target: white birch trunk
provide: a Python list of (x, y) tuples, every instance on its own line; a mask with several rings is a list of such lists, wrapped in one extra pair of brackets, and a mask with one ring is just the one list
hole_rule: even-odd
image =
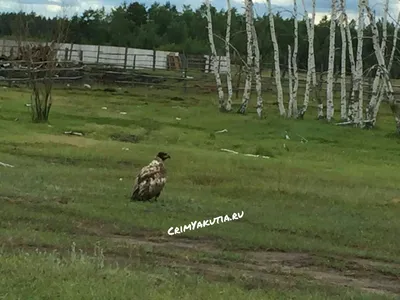
[[(397, 25), (396, 23), (394, 33), (393, 40), (393, 44), (389, 62), (388, 63), (388, 72), (390, 72), (393, 64), (394, 56), (396, 49), (397, 42), (398, 38), (398, 33), (400, 28), (399, 23), (400, 25), (400, 12), (399, 12), (397, 20)], [(383, 99), (383, 95), (384, 95), (382, 91), (383, 87), (382, 83), (379, 89), (380, 91), (378, 100), (376, 104), (373, 108), (373, 111), (372, 120), (367, 120), (370, 121), (372, 126), (375, 126), (378, 112), (379, 112), (380, 105)]]
[(347, 39), (349, 58), (351, 71), (353, 82), (356, 76), (356, 65), (353, 50), (353, 46), (351, 33), (349, 25), (348, 18), (346, 13), (344, 13), (344, 23), (345, 21)]
[(225, 108), (227, 112), (228, 111), (231, 111), (232, 107), (232, 96), (233, 92), (232, 85), (231, 66), (230, 51), (230, 41), (231, 19), (231, 5), (230, 0), (227, 0), (227, 25), (225, 43), (226, 58), (227, 66), (227, 74), (226, 72), (227, 80), (227, 84), (228, 94)]
[(359, 125), (360, 121), (360, 116), (359, 109), (362, 109), (363, 93), (363, 66), (362, 61), (363, 45), (364, 23), (364, 18), (365, 0), (358, 0), (358, 7), (359, 11), (358, 18), (357, 41), (358, 39), (357, 48), (356, 64), (355, 75), (353, 81), (353, 86), (349, 106), (348, 114), (348, 118), (349, 122)]
[(312, 78), (312, 74), (311, 53), (311, 36), (310, 21), (307, 10), (306, 11), (304, 0), (302, 0), (304, 8), (304, 18), (306, 26), (307, 31), (308, 43), (308, 57), (307, 66), (306, 83), (304, 95), (303, 105), (300, 111), (299, 116), (300, 118), (304, 118), (304, 114), (305, 114), (308, 108), (311, 89)]
[(312, 0), (312, 17), (310, 26), (312, 39), (311, 37), (310, 41), (311, 39), (311, 61), (312, 75), (312, 79), (314, 95), (314, 100), (318, 102), (317, 109), (317, 118), (319, 119), (323, 119), (324, 117), (323, 104), (321, 97), (320, 99), (319, 91), (317, 90), (318, 86), (317, 87), (316, 67), (314, 49), (315, 22), (316, 10), (316, 0)]
[(260, 119), (262, 116), (263, 109), (262, 88), (262, 83), (260, 71), (260, 54), (258, 40), (257, 33), (254, 25), (254, 21), (253, 10), (251, 12), (252, 29), (252, 33), (254, 57), (254, 69), (256, 85), (257, 99), (257, 113)]
[(238, 113), (244, 114), (246, 111), (249, 103), (251, 92), (252, 77), (253, 57), (253, 38), (251, 22), (252, 14), (252, 0), (245, 0), (246, 33), (247, 33), (247, 53), (246, 74), (246, 78), (241, 105), (238, 111)]
[(271, 37), (273, 45), (274, 52), (275, 72), (275, 77), (277, 92), (277, 98), (279, 110), (279, 112), (281, 116), (285, 116), (287, 114), (286, 113), (283, 101), (283, 93), (281, 81), (281, 74), (280, 70), (279, 53), (278, 42), (277, 42), (275, 29), (274, 22), (274, 17), (272, 12), (271, 1), (272, 0), (267, 0), (268, 9), (269, 15), (270, 29), (271, 33)]
[(333, 89), (334, 73), (335, 46), (335, 35), (336, 27), (335, 29), (336, 9), (336, 0), (332, 0), (331, 7), (331, 19), (330, 26), (329, 59), (328, 63), (327, 84), (327, 92), (326, 96), (327, 104), (327, 112), (326, 116), (328, 121), (331, 121), (334, 115)]
[(206, 0), (205, 3), (207, 8), (206, 17), (208, 24), (208, 35), (211, 51), (211, 59), (210, 63), (212, 63), (213, 68), (213, 72), (215, 76), (218, 93), (219, 104), (219, 108), (221, 111), (225, 109), (225, 105), (224, 94), (222, 87), (222, 84), (216, 61), (217, 56), (213, 35), (213, 30), (211, 12), (210, 4), (210, 0)]
[(400, 133), (400, 110), (398, 105), (394, 97), (394, 94), (388, 71), (385, 66), (385, 61), (382, 50), (379, 45), (379, 33), (375, 21), (375, 19), (368, 4), (368, 0), (366, 0), (366, 10), (371, 24), (373, 45), (378, 64), (381, 69), (383, 82), (384, 84), (384, 88), (386, 89), (390, 107), (394, 116), (396, 125), (396, 130), (399, 135)]
[(288, 45), (288, 69), (289, 87), (289, 95), (288, 114), (288, 118), (292, 118), (293, 102), (293, 96), (294, 98), (293, 89), (293, 75), (291, 61), (292, 56), (291, 47), (292, 46)]
[(347, 46), (349, 55), (349, 59), (350, 63), (352, 84), (351, 91), (351, 96), (347, 104), (347, 113), (346, 117), (349, 121), (349, 117), (348, 117), (351, 113), (352, 108), (354, 107), (354, 84), (357, 80), (356, 65), (354, 56), (353, 49), (352, 37), (349, 25), (348, 18), (346, 13), (344, 13), (344, 20), (346, 28), (347, 42)]
[[(377, 104), (379, 97), (381, 100), (383, 96), (383, 92), (382, 90), (383, 86), (383, 82), (381, 82), (381, 74), (382, 70), (379, 68), (377, 68), (372, 88), (372, 93), (371, 98), (366, 111), (367, 122), (370, 126), (370, 121), (373, 120), (374, 109)], [(381, 47), (383, 56), (385, 57), (386, 50), (387, 34), (387, 20), (388, 12), (389, 0), (386, 0), (384, 6), (384, 11), (382, 29), (382, 38)], [(386, 67), (386, 62), (385, 65)]]
[(345, 9), (346, 5), (345, 0), (340, 0), (341, 16), (340, 28), (342, 44), (341, 61), (341, 120), (343, 121), (347, 120), (347, 105), (346, 84), (346, 66), (347, 50), (346, 31), (344, 26), (345, 24)]
[[(298, 79), (297, 61), (298, 47), (298, 30), (297, 9), (297, 0), (294, 0), (294, 12), (293, 10), (294, 18), (294, 45), (292, 61), (293, 69), (293, 78), (294, 82), (293, 89), (292, 94), (293, 92), (292, 101), (292, 113), (295, 118), (299, 117), (298, 116), (298, 112), (297, 97), (299, 80)], [(291, 58), (289, 55), (289, 62)]]
[(311, 21), (308, 15), (304, 1), (302, 0), (303, 5), (305, 13), (305, 19), (307, 31), (308, 39), (308, 61), (306, 83), (303, 106), (299, 114), (299, 118), (303, 118), (305, 113), (308, 108), (311, 89), (311, 84), (314, 92), (314, 101), (318, 101), (318, 108), (317, 115), (318, 119), (322, 119), (324, 116), (323, 108), (323, 104), (317, 92), (317, 83), (315, 62), (314, 47), (314, 29), (316, 4), (316, 0), (312, 0), (312, 16)]
[(391, 70), (394, 58), (394, 54), (395, 54), (398, 37), (398, 34), (400, 26), (400, 11), (398, 14), (397, 23), (395, 24), (395, 28), (394, 32), (393, 41), (390, 58), (388, 65), (388, 70), (390, 73), (390, 69)]

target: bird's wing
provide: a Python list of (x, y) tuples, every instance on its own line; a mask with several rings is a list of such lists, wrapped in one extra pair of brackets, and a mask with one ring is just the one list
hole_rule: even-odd
[(160, 162), (156, 160), (153, 160), (150, 164), (142, 168), (137, 177), (137, 182), (138, 184), (160, 172), (162, 166)]

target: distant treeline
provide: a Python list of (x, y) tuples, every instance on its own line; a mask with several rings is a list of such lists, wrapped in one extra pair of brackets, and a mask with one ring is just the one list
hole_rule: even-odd
[[(69, 43), (107, 45), (184, 52), (188, 54), (206, 54), (210, 53), (207, 31), (207, 24), (204, 14), (206, 9), (204, 4), (196, 10), (185, 4), (182, 12), (178, 12), (177, 8), (168, 2), (164, 5), (157, 3), (152, 4), (148, 9), (137, 1), (129, 4), (122, 4), (107, 15), (104, 9), (92, 10), (86, 10), (80, 17), (76, 15), (68, 20), (68, 31), (65, 41)], [(28, 35), (30, 39), (50, 41), (56, 35), (58, 19), (49, 19), (35, 14), (15, 13), (2, 13), (0, 17), (0, 37), (17, 37), (22, 24), (28, 24)], [(325, 16), (319, 24), (315, 26), (315, 54), (317, 70), (327, 71), (329, 47), (329, 32), (330, 20)], [(255, 22), (263, 64), (273, 65), (273, 53), (268, 16), (256, 17)], [(287, 58), (288, 44), (293, 45), (293, 19), (284, 19), (278, 13), (275, 17), (275, 26), (278, 37), (281, 64), (286, 65)], [(245, 17), (234, 9), (232, 11), (231, 43), (241, 55), (246, 55), (246, 44)], [(215, 43), (220, 56), (225, 54), (223, 39), (225, 35), (226, 27), (226, 10), (218, 11), (212, 6), (212, 13), (214, 33), (222, 38), (215, 37)], [(299, 21), (299, 47), (298, 60), (299, 68), (304, 70), (307, 66), (308, 43), (305, 22)], [(364, 51), (364, 67), (365, 71), (376, 63), (371, 36), (371, 29), (369, 25), (365, 30)], [(336, 37), (336, 68), (340, 69), (341, 39), (339, 28), (337, 28)], [(388, 26), (388, 38), (386, 58), (389, 58), (392, 47), (392, 39), (395, 25), (391, 22)], [(391, 76), (400, 77), (400, 56), (397, 50)], [(354, 54), (357, 46), (355, 21), (351, 20), (350, 24), (353, 37)], [(378, 23), (381, 34), (382, 24)], [(350, 67), (348, 62), (348, 72)]]

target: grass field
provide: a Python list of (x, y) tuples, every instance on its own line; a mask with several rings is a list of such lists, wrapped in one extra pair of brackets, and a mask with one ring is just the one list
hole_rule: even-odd
[[(22, 89), (1, 89), (0, 100), (0, 161), (15, 167), (0, 167), (0, 245), (0, 299), (312, 299), (400, 299), (400, 247), (399, 138), (393, 135), (394, 122), (387, 108), (383, 107), (378, 128), (371, 131), (340, 127), (314, 120), (316, 109), (311, 106), (305, 121), (285, 120), (278, 117), (273, 95), (266, 95), (266, 118), (258, 121), (253, 105), (246, 116), (219, 113), (215, 104), (216, 94), (182, 94), (171, 90), (135, 89), (106, 93), (100, 90), (56, 90), (49, 124), (32, 124), (28, 107), (29, 91)], [(173, 159), (167, 161), (168, 183), (157, 203), (131, 203), (129, 198), (135, 174), (159, 152), (167, 151)], [(241, 219), (170, 236), (167, 232), (169, 228), (244, 211)], [(223, 152), (221, 148), (270, 157), (259, 158)], [(83, 132), (83, 136), (65, 135), (65, 131)], [(284, 138), (286, 131), (291, 140)]]

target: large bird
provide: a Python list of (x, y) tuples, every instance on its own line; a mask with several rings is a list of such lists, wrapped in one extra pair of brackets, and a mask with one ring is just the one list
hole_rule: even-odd
[(166, 183), (166, 169), (164, 163), (164, 161), (172, 157), (167, 153), (163, 152), (159, 152), (153, 160), (147, 166), (143, 167), (137, 176), (135, 182), (131, 198), (131, 201), (149, 201), (154, 197), (156, 202), (158, 198)]

